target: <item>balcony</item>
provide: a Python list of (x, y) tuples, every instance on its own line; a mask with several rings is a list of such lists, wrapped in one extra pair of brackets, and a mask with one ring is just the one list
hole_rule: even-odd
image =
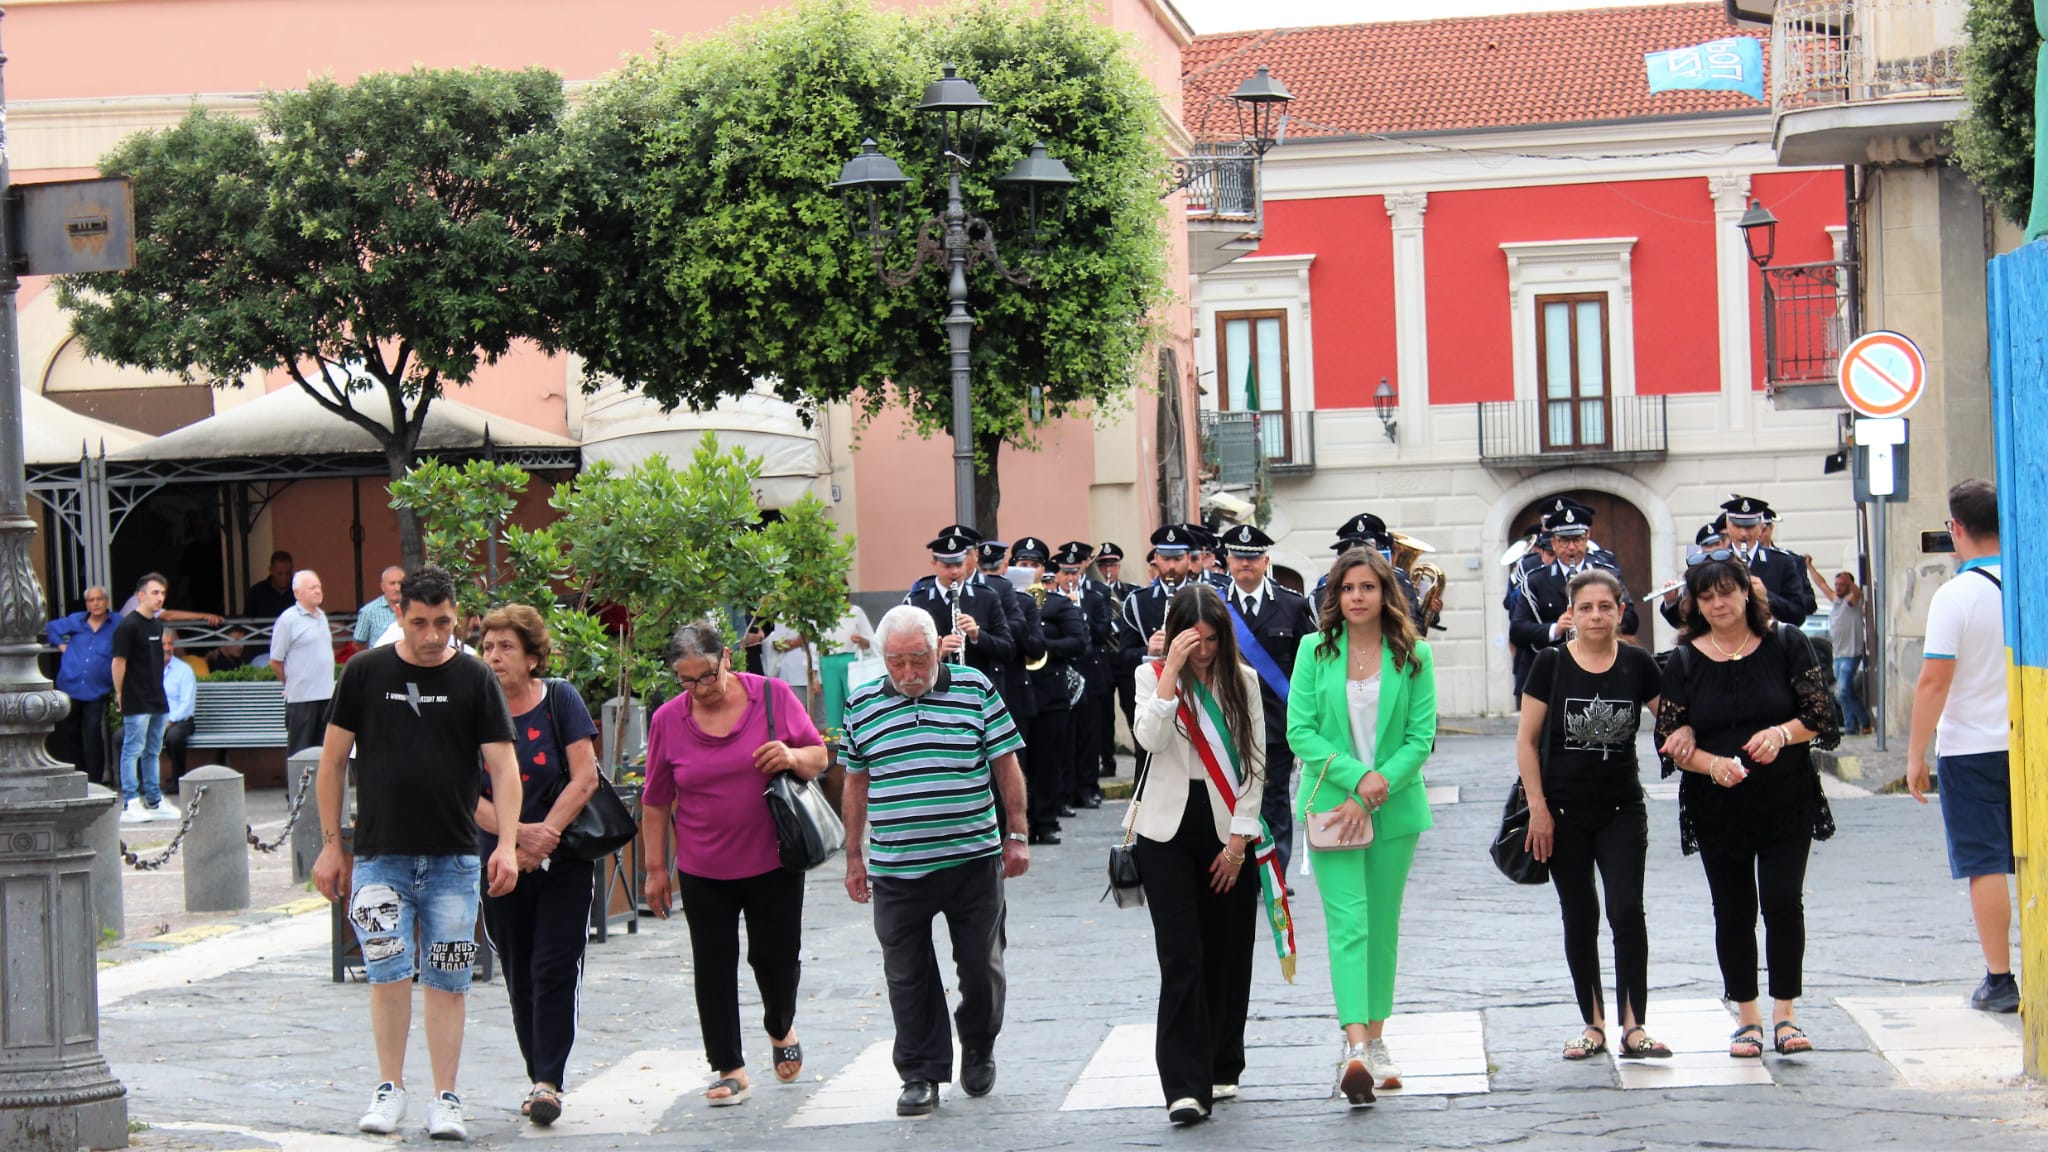
[(1782, 164), (1826, 164), (1933, 158), (1945, 147), (1939, 140), (1944, 128), (1964, 114), (1962, 51), (1969, 0), (1779, 0), (1772, 23), (1771, 59), (1777, 157)]
[(1315, 469), (1315, 427), (1313, 410), (1255, 412), (1206, 410), (1201, 411), (1199, 429), (1204, 477), (1220, 485), (1262, 488), (1269, 477), (1312, 474)]
[(1774, 408), (1844, 407), (1836, 381), (1839, 356), (1854, 335), (1847, 284), (1852, 270), (1851, 264), (1830, 262), (1766, 267), (1763, 273), (1763, 315), (1766, 382)]
[(1564, 400), (1483, 402), (1477, 405), (1480, 462), (1487, 467), (1528, 469), (1560, 467), (1591, 463), (1610, 464), (1662, 460), (1668, 451), (1665, 395), (1647, 395)]
[(1190, 243), (1191, 272), (1199, 276), (1257, 250), (1262, 228), (1258, 161), (1250, 148), (1239, 142), (1196, 144), (1192, 155), (1174, 159), (1175, 187), (1185, 191)]

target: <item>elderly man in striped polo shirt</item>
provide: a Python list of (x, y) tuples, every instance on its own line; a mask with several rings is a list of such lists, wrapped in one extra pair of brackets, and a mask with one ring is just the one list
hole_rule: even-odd
[(1004, 966), (1004, 878), (1022, 875), (1030, 866), (1024, 785), (1016, 753), (1022, 744), (1009, 714), (987, 677), (969, 666), (941, 662), (932, 616), (906, 604), (886, 612), (875, 632), (888, 676), (855, 690), (845, 708), (843, 809), (848, 840), (846, 890), (856, 903), (872, 902), (897, 1037), (892, 1055), (903, 1084), (896, 1111), (903, 1116), (928, 1115), (938, 1104), (940, 1083), (953, 1079), (952, 1044), (943, 984), (932, 942), (932, 921), (943, 914), (950, 934), (960, 992), (961, 1088), (974, 1097), (990, 1092), (997, 1076), (992, 1047), (1001, 1028), (1006, 990)]

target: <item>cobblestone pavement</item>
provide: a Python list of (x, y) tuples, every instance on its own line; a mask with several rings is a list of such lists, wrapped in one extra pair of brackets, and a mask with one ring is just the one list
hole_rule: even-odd
[[(809, 1062), (799, 1085), (774, 1084), (764, 1036), (749, 1043), (757, 1088), (746, 1106), (712, 1111), (697, 1097), (706, 1079), (689, 983), (687, 931), (678, 917), (591, 946), (563, 1122), (543, 1136), (516, 1114), (525, 1086), (499, 982), (474, 990), (462, 1078), (473, 1142), (483, 1147), (801, 1149), (1177, 1146), (1309, 1149), (1351, 1144), (1587, 1150), (1682, 1147), (2019, 1149), (2048, 1147), (2043, 1094), (2020, 1082), (2017, 1021), (1958, 1008), (1981, 972), (1963, 887), (1947, 878), (1938, 814), (1901, 797), (1845, 795), (1835, 801), (1840, 834), (1817, 849), (1809, 876), (1805, 1024), (1819, 1050), (1807, 1056), (1728, 1060), (1706, 889), (1697, 862), (1679, 855), (1671, 790), (1653, 786), (1650, 872), (1651, 1024), (1665, 1040), (1706, 1050), (1647, 1071), (1602, 1060), (1567, 1066), (1556, 1051), (1576, 1030), (1553, 894), (1506, 884), (1484, 854), (1512, 771), (1508, 739), (1447, 735), (1427, 773), (1439, 799), (1436, 828), (1423, 837), (1407, 902), (1393, 1047), (1408, 1069), (1412, 1091), (1355, 1114), (1326, 1098), (1336, 1036), (1314, 883), (1296, 880), (1302, 963), (1295, 984), (1282, 983), (1262, 927), (1243, 1098), (1197, 1129), (1170, 1130), (1148, 1060), (1157, 981), (1148, 917), (1097, 902), (1120, 803), (1067, 821), (1066, 844), (1037, 850), (1031, 874), (1009, 886), (1010, 993), (995, 1093), (973, 1100), (951, 1088), (932, 1119), (894, 1119), (889, 1017), (868, 913), (845, 899), (832, 863), (807, 886), (804, 991), (797, 1022)], [(418, 1106), (400, 1139), (360, 1137), (353, 1128), (374, 1076), (364, 988), (330, 983), (326, 915), (283, 916), (102, 972), (102, 1047), (129, 1089), (141, 1147), (216, 1152), (249, 1147), (318, 1152), (427, 1143)], [(416, 1086), (429, 1083), (424, 1044), (416, 1027), (408, 1066)], [(758, 1020), (758, 1003), (745, 987), (745, 1019)]]

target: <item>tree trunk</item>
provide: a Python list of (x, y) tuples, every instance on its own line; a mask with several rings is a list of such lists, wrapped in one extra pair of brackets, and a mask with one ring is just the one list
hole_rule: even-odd
[[(399, 529), (401, 553), (400, 565), (409, 573), (419, 571), (425, 564), (423, 543), (418, 514), (410, 508), (395, 508)], [(393, 483), (404, 478), (412, 464), (412, 452), (402, 437), (395, 437), (385, 444), (389, 477)]]
[(998, 520), (1001, 497), (999, 470), (999, 455), (1003, 446), (1001, 434), (977, 432), (975, 436), (976, 464), (975, 509), (975, 527), (985, 538), (996, 539), (999, 533)]

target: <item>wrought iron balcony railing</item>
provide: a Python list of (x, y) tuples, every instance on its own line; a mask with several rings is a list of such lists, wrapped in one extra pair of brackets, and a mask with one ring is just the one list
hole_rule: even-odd
[(1617, 463), (1663, 459), (1668, 451), (1665, 395), (1641, 395), (1545, 400), (1482, 402), (1477, 407), (1481, 464), (1506, 468), (1543, 468), (1590, 462)]
[(1835, 380), (1840, 354), (1854, 336), (1848, 287), (1851, 264), (1826, 262), (1768, 267), (1763, 270), (1763, 314), (1766, 381), (1769, 386), (1826, 383)]
[(1772, 26), (1771, 64), (1775, 108), (1779, 113), (1838, 105), (1961, 96), (1965, 76), (1961, 59), (1969, 0), (1778, 0)]
[(1196, 144), (1192, 156), (1174, 158), (1174, 187), (1187, 191), (1187, 213), (1190, 221), (1207, 220), (1255, 223), (1259, 218), (1258, 163), (1249, 147), (1234, 142), (1220, 144)]

